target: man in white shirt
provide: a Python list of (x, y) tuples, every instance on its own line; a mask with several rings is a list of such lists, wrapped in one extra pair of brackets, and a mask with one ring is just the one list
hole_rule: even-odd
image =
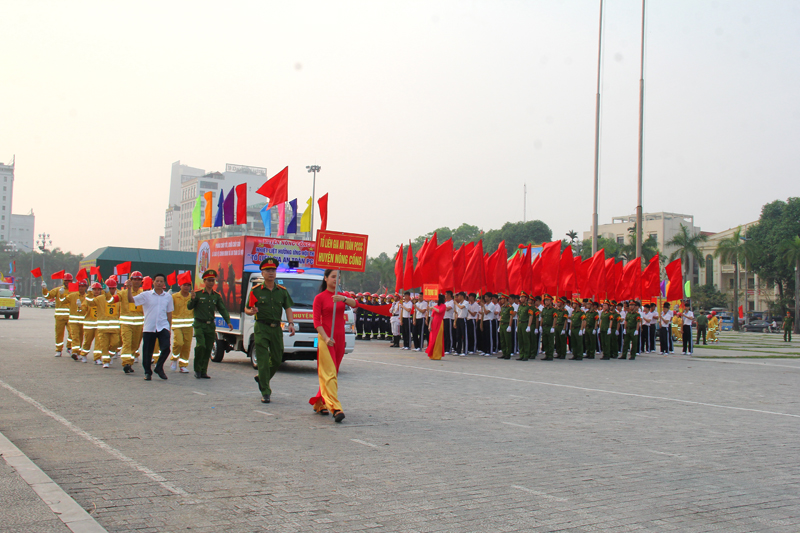
[(685, 309), (682, 315), (682, 331), (683, 349), (682, 354), (687, 355), (693, 355), (693, 343), (692, 328), (695, 319), (690, 304), (690, 300), (686, 299), (684, 303)]
[(422, 348), (424, 340), (423, 336), (425, 327), (425, 322), (428, 310), (428, 306), (427, 302), (423, 301), (421, 294), (416, 294), (414, 305), (414, 321), (413, 340), (415, 348), (415, 351), (419, 352)]
[(410, 350), (412, 332), (413, 314), (413, 310), (414, 306), (411, 300), (411, 293), (408, 291), (404, 291), (403, 300), (401, 304), (401, 322), (403, 342), (403, 350)]
[(476, 352), (478, 344), (478, 325), (480, 318), (481, 308), (480, 304), (476, 301), (477, 297), (475, 293), (470, 293), (468, 297), (467, 316), (467, 326), (466, 349), (467, 354), (473, 354)]
[(671, 325), (673, 313), (670, 309), (670, 304), (667, 302), (663, 304), (661, 313), (658, 316), (661, 354), (664, 355), (671, 353), (672, 346)]
[(455, 303), (453, 297), (453, 292), (449, 290), (445, 292), (445, 311), (442, 325), (443, 329), (444, 348), (445, 354), (451, 354), (451, 351), (454, 351), (454, 329)]
[(163, 380), (169, 379), (163, 369), (163, 364), (168, 359), (170, 352), (170, 336), (174, 303), (172, 296), (165, 291), (167, 277), (163, 274), (156, 274), (153, 279), (153, 289), (131, 297), (129, 292), (125, 291), (127, 303), (142, 306), (144, 315), (142, 359), (145, 375), (144, 379), (150, 382), (152, 374), (152, 357), (156, 339), (162, 349), (154, 372)]
[(467, 318), (469, 313), (468, 309), (469, 305), (465, 300), (466, 296), (464, 292), (459, 292), (455, 297), (454, 307), (455, 323), (455, 330), (453, 351), (462, 357), (466, 356), (467, 350), (466, 343), (467, 339), (466, 334), (466, 330)]
[(399, 347), (401, 335), (401, 321), (400, 317), (401, 309), (401, 304), (396, 293), (393, 297), (389, 296), (392, 300), (390, 311), (391, 314), (390, 323), (392, 338), (392, 343), (389, 347)]
[(491, 293), (486, 293), (483, 298), (481, 308), (481, 320), (482, 352), (486, 357), (493, 355), (494, 351), (494, 346), (496, 335), (496, 330), (493, 330), (492, 326), (495, 319), (494, 309), (494, 305), (491, 300)]

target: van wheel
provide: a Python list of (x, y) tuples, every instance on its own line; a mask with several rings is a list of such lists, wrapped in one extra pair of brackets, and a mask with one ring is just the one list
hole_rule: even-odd
[(256, 371), (258, 368), (255, 351), (255, 343), (251, 341), (249, 345), (248, 352), (248, 356), (250, 359), (252, 366)]
[(14, 315), (13, 313), (13, 319), (15, 319), (15, 320), (19, 319), (19, 313), (15, 313)]
[(212, 362), (222, 362), (225, 354), (225, 342), (221, 339), (217, 338), (216, 340), (214, 353), (212, 357)]

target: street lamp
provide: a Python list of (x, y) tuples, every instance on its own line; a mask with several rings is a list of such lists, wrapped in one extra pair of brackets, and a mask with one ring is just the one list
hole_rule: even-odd
[(42, 253), (42, 271), (44, 276), (45, 264), (45, 252), (48, 251), (47, 248), (48, 246), (52, 246), (52, 241), (50, 238), (50, 234), (40, 233), (36, 242), (36, 246)]
[(312, 190), (311, 221), (310, 232), (311, 230), (310, 236), (311, 240), (314, 240), (313, 232), (314, 224), (314, 214), (315, 192), (315, 187), (316, 173), (321, 171), (321, 167), (318, 165), (311, 165), (306, 167), (308, 173), (313, 173)]

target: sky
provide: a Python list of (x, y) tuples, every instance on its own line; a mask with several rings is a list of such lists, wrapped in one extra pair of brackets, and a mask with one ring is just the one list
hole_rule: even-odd
[[(289, 166), (289, 196), (304, 204), (313, 186), (305, 165), (320, 164), (315, 193), (329, 193), (329, 230), (369, 234), (369, 255), (392, 254), (398, 245), (437, 228), (471, 224), (490, 231), (510, 221), (542, 219), (559, 239), (569, 230), (588, 231), (592, 221), (599, 0), (528, 1), (280, 2), (30, 2), (0, 0), (0, 162), (16, 159), (14, 212), (36, 214), (36, 233), (46, 232), (61, 250), (87, 254), (102, 246), (158, 247), (168, 201), (172, 162), (223, 172), (227, 163), (266, 167), (270, 176)], [(800, 2), (649, 0), (646, 6), (643, 210), (691, 214), (703, 231), (719, 231), (758, 219), (762, 204), (800, 194), (797, 175), (800, 164)], [(599, 223), (636, 212), (637, 192), (641, 1), (604, 0), (602, 48)], [(523, 186), (527, 185), (527, 213), (523, 212)]]

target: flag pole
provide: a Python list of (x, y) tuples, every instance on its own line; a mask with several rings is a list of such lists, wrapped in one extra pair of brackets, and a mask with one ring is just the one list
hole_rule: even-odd
[(599, 147), (600, 113), (600, 94), (601, 72), (602, 42), (602, 26), (603, 0), (600, 0), (599, 30), (598, 47), (597, 87), (596, 98), (595, 144), (594, 179), (593, 211), (592, 234), (592, 254), (596, 254), (598, 247), (598, 206), (599, 184)]
[[(333, 339), (334, 337), (334, 329), (336, 313), (336, 305), (337, 303), (334, 298), (333, 304), (333, 310), (331, 327), (331, 331), (330, 338)], [(337, 280), (335, 289), (334, 293), (334, 297), (337, 295), (339, 288), (339, 278), (341, 274), (341, 270), (337, 270)]]
[(643, 127), (644, 105), (644, 83), (643, 74), (645, 54), (645, 0), (642, 0), (642, 24), (641, 47), (640, 74), (639, 131), (638, 166), (637, 198), (636, 217), (636, 257), (641, 257), (642, 253), (643, 223), (642, 203), (643, 157)]

